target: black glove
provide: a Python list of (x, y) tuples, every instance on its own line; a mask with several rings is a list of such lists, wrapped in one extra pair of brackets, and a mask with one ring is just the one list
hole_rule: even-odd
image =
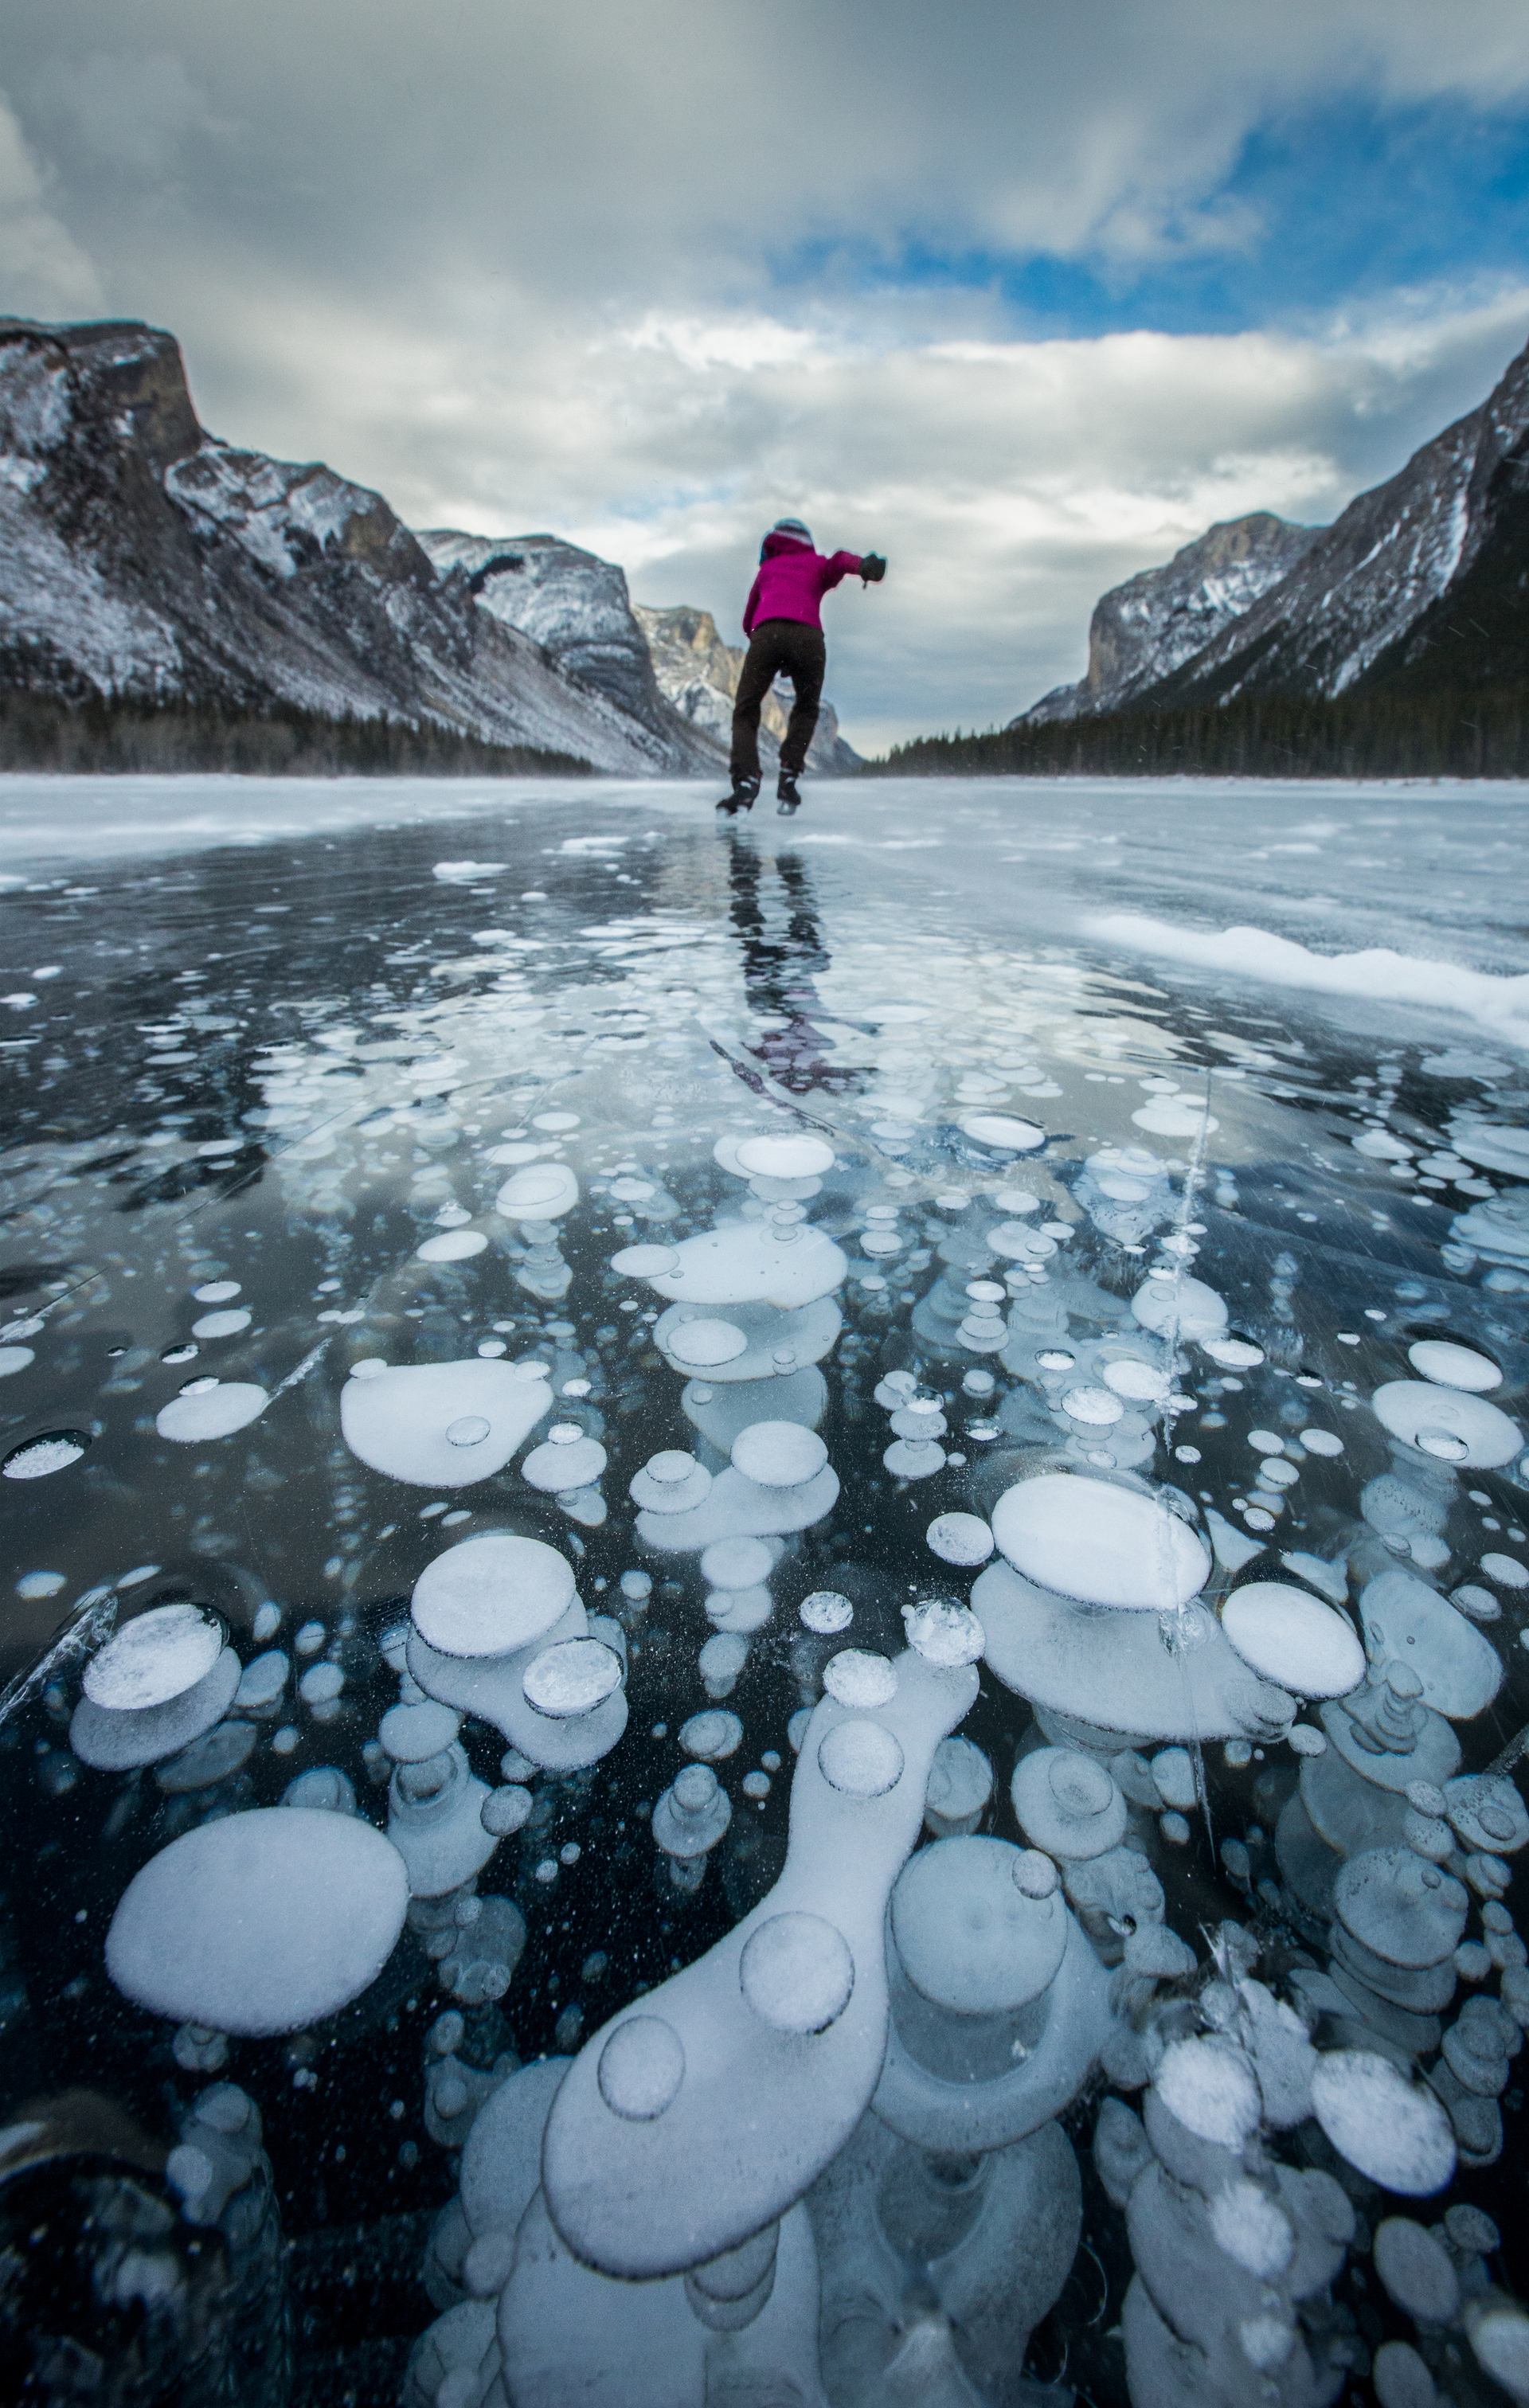
[(879, 581), (885, 577), (887, 565), (885, 558), (874, 552), (868, 552), (861, 559), (860, 573), (865, 582)]

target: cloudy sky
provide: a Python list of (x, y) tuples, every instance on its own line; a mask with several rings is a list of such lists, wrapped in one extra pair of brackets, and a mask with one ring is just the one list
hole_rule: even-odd
[(504, 534), (549, 528), (622, 561), (638, 599), (707, 605), (734, 639), (761, 526), (786, 509), (807, 514), (821, 542), (886, 551), (889, 583), (831, 602), (831, 691), (863, 748), (930, 727), (992, 724), (1080, 670), (1094, 596), (1221, 519), (1259, 507), (1322, 521), (1481, 396), (1529, 334), (1529, 15), (1522, 0), (264, 0), (257, 10), (171, 0), (0, 0), (0, 308), (41, 317), (145, 316), (180, 336), (204, 420), (230, 439), (334, 466), (381, 490), (410, 523)]

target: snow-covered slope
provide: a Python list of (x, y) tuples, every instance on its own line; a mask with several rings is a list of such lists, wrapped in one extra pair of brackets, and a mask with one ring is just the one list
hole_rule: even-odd
[(1276, 693), (1336, 696), (1363, 682), (1392, 681), (1429, 623), (1450, 618), (1450, 603), (1493, 554), (1522, 540), (1522, 487), (1529, 472), (1529, 354), (1517, 357), (1488, 401), (1421, 449), (1393, 479), (1360, 496), (1306, 551), (1289, 575), (1187, 663), (1144, 696), (1151, 705), (1230, 700), (1238, 695)]
[(625, 574), (620, 566), (549, 534), (494, 538), (439, 529), (422, 531), (419, 540), (439, 574), (458, 573), (482, 609), (537, 643), (560, 669), (604, 695), (664, 749), (670, 767), (716, 769), (717, 747), (667, 700), (656, 677), (646, 637), (630, 602)]
[(174, 337), (137, 322), (50, 326), (0, 319), (0, 687), (79, 702), (96, 697), (200, 704), (234, 713), (286, 705), (335, 720), (388, 718), (462, 731), (487, 742), (557, 750), (615, 772), (689, 767), (693, 738), (675, 713), (668, 732), (562, 664), (530, 637), (478, 604), (465, 574), (442, 575), (382, 498), (317, 464), (288, 465), (219, 442), (199, 426)]
[[(669, 702), (687, 721), (726, 749), (730, 742), (732, 711), (746, 650), (724, 643), (711, 613), (684, 606), (656, 609), (635, 605), (634, 614), (648, 644), (659, 687)], [(833, 706), (824, 701), (807, 758), (809, 767), (825, 774), (848, 775), (863, 766), (861, 757), (841, 736)], [(773, 765), (786, 729), (790, 706), (772, 689), (761, 713), (761, 758)]]
[(1104, 595), (1094, 608), (1090, 628), (1088, 667), (1082, 681), (1051, 691), (1022, 716), (1030, 723), (1068, 720), (1122, 707), (1182, 666), (1285, 578), (1321, 532), (1262, 511), (1213, 526), (1159, 568), (1146, 570)]

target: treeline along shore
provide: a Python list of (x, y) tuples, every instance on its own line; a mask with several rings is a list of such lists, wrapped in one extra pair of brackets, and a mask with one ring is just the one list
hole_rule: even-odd
[(500, 746), (436, 724), (384, 716), (333, 718), (278, 702), (244, 711), (179, 700), (161, 703), (92, 695), (74, 701), (21, 691), (0, 692), (0, 771), (164, 774), (207, 773), (307, 776), (437, 777), (584, 776), (591, 764), (567, 753), (528, 746)]
[(1167, 710), (1126, 710), (1079, 719), (1036, 724), (1022, 721), (983, 733), (953, 733), (912, 739), (867, 765), (866, 774), (907, 776), (1204, 775), (1326, 779), (1393, 777), (1529, 778), (1529, 685), (1398, 695), (1382, 687), (1333, 700), (1277, 695)]

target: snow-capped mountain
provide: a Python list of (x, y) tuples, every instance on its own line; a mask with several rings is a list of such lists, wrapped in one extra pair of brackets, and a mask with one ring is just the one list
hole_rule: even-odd
[[(657, 609), (636, 605), (633, 611), (650, 652), (652, 667), (664, 696), (687, 721), (725, 749), (730, 745), (732, 711), (745, 657), (745, 647), (726, 645), (710, 612), (683, 606)], [(808, 767), (825, 774), (850, 774), (863, 766), (862, 758), (840, 735), (836, 711), (825, 700), (807, 756)], [(786, 730), (790, 706), (774, 688), (766, 697), (761, 712), (761, 757), (764, 764), (773, 766)]]
[(623, 569), (548, 533), (492, 539), (451, 530), (426, 530), (418, 538), (439, 574), (460, 573), (479, 606), (506, 625), (533, 639), (561, 669), (601, 693), (675, 755), (674, 767), (715, 770), (720, 758), (708, 728), (693, 729), (689, 714), (677, 711), (662, 688), (643, 626), (631, 603)]
[(381, 497), (317, 464), (287, 464), (218, 441), (199, 425), (174, 337), (137, 322), (55, 326), (0, 319), (0, 689), (79, 703), (102, 697), (143, 704), (202, 704), (233, 714), (284, 707), (335, 721), (384, 719), (459, 732), (491, 744), (533, 746), (627, 774), (714, 767), (717, 752), (639, 677), (630, 695), (607, 677), (588, 678), (574, 649), (560, 653), (479, 601), (465, 569), (438, 569)]
[(1069, 720), (1120, 708), (1171, 675), (1284, 580), (1321, 531), (1263, 512), (1218, 524), (1179, 552), (1165, 566), (1142, 572), (1102, 595), (1092, 615), (1087, 672), (1080, 681), (1054, 689), (1022, 716), (1030, 723)]

